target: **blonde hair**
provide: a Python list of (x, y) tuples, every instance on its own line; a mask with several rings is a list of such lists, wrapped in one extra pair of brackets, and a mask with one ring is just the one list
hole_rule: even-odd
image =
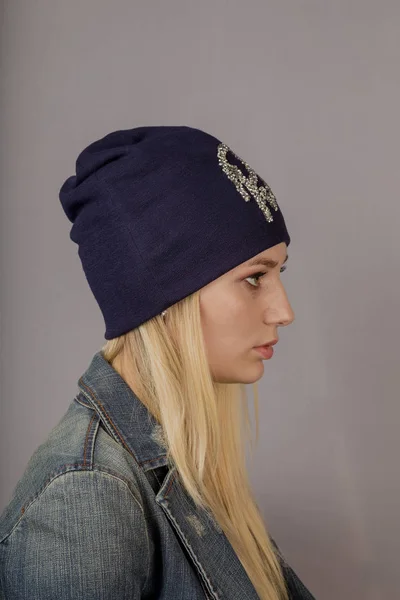
[[(249, 439), (253, 447), (245, 384), (213, 382), (207, 359), (201, 324), (199, 291), (168, 308), (167, 324), (160, 314), (125, 334), (106, 342), (102, 349), (103, 356), (116, 369), (162, 427), (168, 454), (178, 473), (182, 484), (197, 505), (211, 513), (224, 532), (241, 562), (261, 599), (266, 600), (287, 600), (288, 596), (282, 571), (256, 502), (251, 492), (245, 461), (245, 442)], [(256, 421), (256, 443), (258, 440), (258, 389), (253, 383)]]

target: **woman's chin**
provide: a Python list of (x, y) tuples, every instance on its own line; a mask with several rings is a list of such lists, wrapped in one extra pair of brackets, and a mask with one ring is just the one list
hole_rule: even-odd
[(223, 379), (219, 378), (219, 382), (230, 383), (251, 384), (256, 382), (261, 379), (264, 373), (264, 366), (262, 360), (257, 363), (252, 365), (246, 369), (241, 370), (237, 369), (234, 375), (224, 377)]
[(214, 371), (212, 376), (214, 381), (220, 383), (234, 383), (249, 384), (257, 382), (264, 375), (264, 367), (263, 360), (253, 360), (251, 361), (242, 360), (237, 362), (232, 368), (232, 363), (230, 366), (229, 371), (224, 372), (220, 371)]
[(241, 382), (244, 383), (249, 384), (257, 382), (260, 378), (261, 379), (264, 373), (264, 365), (262, 361), (260, 361), (253, 369), (249, 369), (249, 373), (246, 376), (245, 380)]

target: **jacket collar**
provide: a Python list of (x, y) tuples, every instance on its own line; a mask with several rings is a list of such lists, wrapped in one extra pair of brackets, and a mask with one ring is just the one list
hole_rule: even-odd
[(180, 482), (174, 465), (168, 465), (166, 449), (163, 443), (161, 427), (114, 368), (105, 359), (100, 351), (94, 355), (88, 368), (78, 381), (80, 392), (100, 416), (103, 424), (112, 437), (132, 454), (145, 472), (160, 466), (171, 466), (156, 496), (155, 500), (162, 508), (193, 561), (193, 565), (207, 592), (207, 598), (218, 600), (226, 600), (239, 597), (254, 600), (259, 598), (245, 570), (224, 533), (208, 512), (197, 507)]
[(167, 465), (166, 447), (163, 442), (162, 428), (120, 375), (104, 357), (100, 350), (93, 357), (89, 366), (83, 375), (79, 378), (78, 385), (81, 392), (97, 412), (106, 428), (115, 440), (124, 446), (134, 457), (144, 471)]

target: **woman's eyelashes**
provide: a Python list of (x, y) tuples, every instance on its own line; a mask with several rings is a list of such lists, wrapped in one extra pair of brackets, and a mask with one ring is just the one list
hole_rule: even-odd
[[(259, 279), (265, 275), (267, 273), (265, 272), (258, 272), (253, 275), (246, 278), (246, 281), (251, 280), (256, 280), (258, 284)], [(258, 287), (258, 285), (249, 282), (249, 284), (253, 287)]]
[[(253, 287), (259, 287), (258, 284), (259, 279), (268, 274), (268, 270), (267, 272), (258, 272), (251, 276), (245, 279), (246, 281), (251, 280), (255, 280), (257, 283), (257, 284), (255, 284), (249, 282), (249, 286), (250, 285)], [(280, 270), (281, 273), (286, 270), (287, 267), (286, 266), (282, 266)]]

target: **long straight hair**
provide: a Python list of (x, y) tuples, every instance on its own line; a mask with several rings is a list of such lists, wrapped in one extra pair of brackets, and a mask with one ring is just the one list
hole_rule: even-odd
[[(237, 555), (262, 600), (287, 600), (288, 596), (281, 568), (257, 504), (251, 491), (246, 464), (246, 442), (249, 440), (254, 451), (245, 386), (240, 383), (220, 383), (213, 380), (207, 358), (201, 323), (199, 290), (168, 308), (167, 321), (158, 315), (120, 337), (107, 341), (102, 348), (103, 357), (115, 368), (160, 425), (169, 460), (174, 464), (182, 484), (197, 506), (206, 509), (219, 524)], [(257, 385), (253, 384), (257, 443), (259, 426)]]

